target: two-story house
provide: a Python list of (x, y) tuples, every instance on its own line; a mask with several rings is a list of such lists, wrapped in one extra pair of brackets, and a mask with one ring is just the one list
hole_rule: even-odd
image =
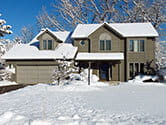
[(58, 65), (56, 60), (61, 59), (65, 56), (69, 60), (74, 60), (78, 62), (80, 68), (91, 68), (96, 75), (99, 76), (100, 80), (121, 81), (126, 81), (131, 78), (134, 74), (143, 73), (144, 71), (144, 66), (147, 61), (154, 60), (155, 56), (155, 37), (158, 37), (158, 34), (154, 28), (151, 23), (112, 23), (110, 24), (106, 23), (101, 24), (78, 24), (73, 32), (54, 32), (48, 29), (43, 30), (27, 45), (19, 45), (15, 46), (1, 58), (5, 59), (9, 64), (14, 64), (16, 69), (16, 82), (21, 83), (33, 83), (44, 82), (48, 83), (50, 80), (51, 74), (56, 65)]

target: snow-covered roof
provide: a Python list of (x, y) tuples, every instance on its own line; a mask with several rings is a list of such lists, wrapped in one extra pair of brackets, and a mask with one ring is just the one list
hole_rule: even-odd
[(85, 38), (89, 36), (89, 35), (95, 31), (100, 27), (103, 25), (101, 24), (78, 24), (73, 33), (71, 37), (74, 38)]
[(78, 24), (72, 35), (72, 38), (86, 38), (99, 28), (103, 26), (104, 25), (106, 25), (118, 33), (123, 37), (157, 37), (158, 35), (157, 31), (155, 29), (152, 25), (151, 23), (113, 23), (107, 24), (109, 23), (105, 23), (101, 24)]
[(81, 52), (77, 54), (76, 59), (77, 60), (123, 60), (124, 58), (124, 54), (122, 53), (81, 53)]
[(73, 47), (72, 44), (62, 43), (61, 42), (55, 50), (40, 50), (34, 46), (31, 46), (27, 44), (18, 44), (16, 45), (4, 55), (3, 54), (2, 59), (17, 59), (15, 60), (24, 59), (33, 59), (31, 60), (36, 59), (63, 59), (64, 55), (66, 59), (72, 59), (74, 58), (77, 51), (77, 47)]
[(70, 33), (71, 32), (65, 31), (53, 31), (47, 28), (46, 29), (42, 29), (34, 38), (29, 44), (31, 44), (39, 40), (37, 38), (45, 32), (47, 31), (51, 33), (53, 35), (58, 39), (62, 41), (63, 42), (65, 42), (68, 37)]
[(116, 31), (122, 35), (124, 37), (157, 37), (158, 35), (157, 31), (155, 29), (151, 23), (113, 23), (111, 24), (107, 24), (111, 27)]

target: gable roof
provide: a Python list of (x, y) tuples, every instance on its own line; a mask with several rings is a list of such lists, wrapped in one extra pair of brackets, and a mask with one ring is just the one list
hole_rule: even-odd
[(108, 26), (109, 27), (113, 30), (120, 34), (123, 37), (157, 37), (158, 35), (157, 31), (154, 28), (151, 23), (113, 23), (107, 24), (109, 23), (105, 23), (101, 24), (78, 24), (72, 35), (72, 38), (88, 38), (89, 36), (90, 35), (98, 29), (104, 25)]
[(1, 57), (3, 59), (13, 60), (13, 59), (17, 60), (32, 59), (30, 60), (36, 59), (34, 60), (43, 59), (63, 59), (65, 55), (66, 60), (67, 59), (74, 59), (75, 56), (77, 51), (77, 47), (72, 46), (72, 44), (63, 43), (59, 43), (56, 49), (54, 50), (39, 50), (34, 46), (33, 46), (26, 44), (17, 44)]
[(42, 29), (34, 38), (29, 44), (31, 44), (38, 41), (38, 37), (42, 35), (43, 33), (48, 32), (50, 33), (58, 39), (63, 42), (65, 42), (68, 37), (70, 33), (71, 32), (65, 31), (53, 31), (47, 28), (46, 29)]

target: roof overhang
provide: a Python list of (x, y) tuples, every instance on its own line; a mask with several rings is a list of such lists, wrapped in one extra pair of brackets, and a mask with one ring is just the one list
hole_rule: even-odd
[(78, 53), (76, 57), (76, 60), (83, 60), (81, 61), (85, 60), (83, 61), (90, 60), (124, 60), (124, 54), (122, 53)]

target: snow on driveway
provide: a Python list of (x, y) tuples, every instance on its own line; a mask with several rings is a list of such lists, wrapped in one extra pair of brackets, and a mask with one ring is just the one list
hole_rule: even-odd
[(117, 86), (90, 86), (79, 84), (70, 85), (64, 86), (53, 86), (49, 85), (39, 84), (40, 85), (31, 86), (8, 93), (0, 95), (0, 125), (111, 125), (109, 124), (118, 125), (148, 125), (150, 124), (155, 125), (157, 124), (166, 125), (166, 102), (165, 98), (166, 94), (166, 85), (137, 85), (125, 84)]

